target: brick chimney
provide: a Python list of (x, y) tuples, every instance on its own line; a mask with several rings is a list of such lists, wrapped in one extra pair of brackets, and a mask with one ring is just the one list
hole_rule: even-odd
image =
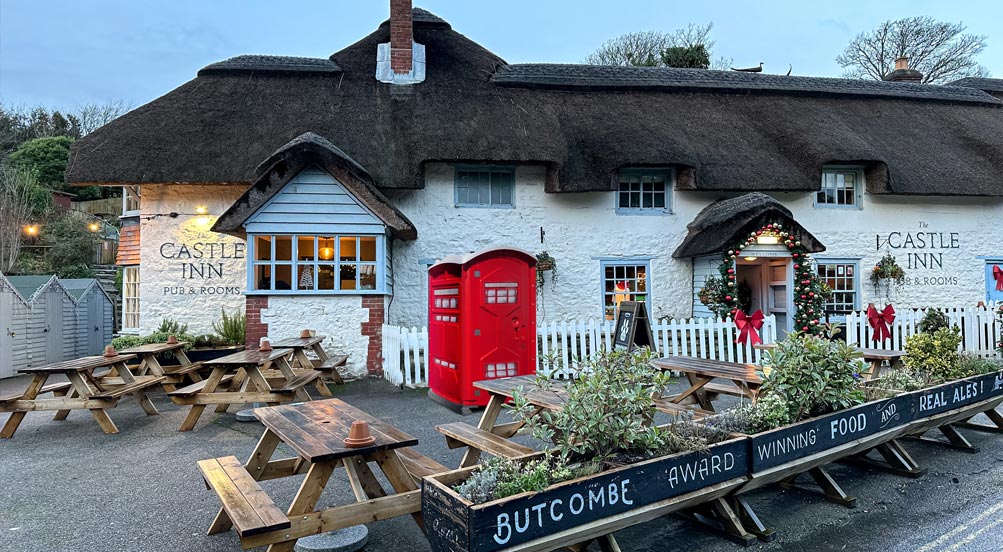
[(390, 13), (389, 26), (390, 42), (378, 45), (376, 75), (377, 80), (385, 83), (406, 85), (420, 83), (425, 79), (425, 50), (423, 45), (414, 42), (413, 23), (413, 12), (411, 0), (390, 0)]
[(922, 83), (923, 74), (914, 69), (910, 69), (908, 57), (901, 56), (895, 59), (895, 69), (883, 78), (887, 81)]
[(391, 68), (395, 74), (406, 74), (412, 72), (412, 51), (413, 37), (412, 4), (411, 0), (390, 0), (390, 34)]

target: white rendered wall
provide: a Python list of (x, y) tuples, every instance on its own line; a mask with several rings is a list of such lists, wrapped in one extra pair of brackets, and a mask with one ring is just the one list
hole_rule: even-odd
[(269, 296), (269, 307), (261, 310), (262, 323), (268, 324), (268, 336), (274, 340), (299, 336), (302, 329), (309, 329), (327, 337), (323, 343), (325, 350), (330, 354), (348, 353), (347, 368), (338, 370), (345, 377), (355, 378), (366, 375), (366, 357), (369, 338), (361, 334), (361, 325), (369, 319), (369, 310), (362, 307), (361, 296)]
[[(709, 202), (736, 195), (673, 190), (671, 215), (624, 216), (615, 214), (614, 193), (545, 194), (543, 166), (518, 166), (515, 181), (515, 207), (511, 209), (455, 208), (452, 165), (431, 163), (425, 167), (426, 189), (387, 192), (391, 199), (417, 227), (418, 241), (394, 243), (395, 294), (388, 315), (392, 324), (426, 325), (427, 266), (421, 261), (498, 246), (514, 246), (536, 253), (546, 249), (557, 261), (560, 279), (554, 288), (548, 280), (537, 311), (541, 320), (597, 319), (602, 316), (600, 258), (651, 257), (649, 279), (653, 318), (692, 316), (692, 271), (689, 259), (676, 260), (670, 256), (686, 235), (686, 226)], [(861, 304), (884, 301), (869, 284), (868, 272), (888, 249), (906, 270), (909, 284), (892, 292), (891, 301), (899, 308), (972, 304), (985, 298), (983, 256), (1003, 255), (1003, 235), (992, 229), (1003, 217), (1003, 202), (998, 198), (920, 198), (904, 196), (864, 196), (863, 209), (816, 209), (811, 194), (772, 194), (794, 212), (795, 218), (829, 248), (817, 258), (860, 258)], [(884, 244), (893, 231), (901, 242), (907, 232), (934, 232), (955, 248), (891, 249)], [(932, 254), (943, 264), (934, 268), (907, 268), (907, 253)], [(540, 244), (540, 227), (546, 231), (545, 243)]]
[[(172, 318), (181, 323), (187, 323), (191, 334), (212, 333), (212, 322), (220, 317), (221, 307), (232, 313), (245, 307), (246, 266), (244, 241), (208, 230), (218, 216), (244, 193), (244, 186), (143, 185), (141, 194), (140, 334), (146, 334), (155, 330), (164, 318)], [(198, 206), (207, 207), (209, 217), (194, 215)], [(179, 213), (179, 217), (162, 216), (172, 212)], [(197, 249), (195, 244), (216, 244), (211, 246), (203, 245)]]

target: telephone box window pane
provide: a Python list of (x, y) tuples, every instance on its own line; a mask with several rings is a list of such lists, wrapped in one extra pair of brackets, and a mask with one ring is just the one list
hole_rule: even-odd
[(257, 236), (254, 243), (255, 251), (255, 260), (271, 260), (272, 256), (271, 245), (271, 236)]
[(292, 236), (275, 236), (275, 260), (282, 261), (292, 261)]

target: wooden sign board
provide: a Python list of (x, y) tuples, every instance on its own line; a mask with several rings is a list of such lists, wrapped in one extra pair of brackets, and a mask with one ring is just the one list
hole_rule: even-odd
[[(538, 493), (528, 493), (472, 506), (447, 486), (424, 479), (422, 489), (422, 507), (427, 535), (433, 551), (441, 552), (490, 552), (517, 547), (521, 544), (565, 531), (588, 530), (594, 523), (617, 516), (621, 520), (649, 505), (728, 481), (742, 482), (748, 471), (748, 444), (746, 438), (738, 438), (710, 446), (707, 450), (682, 453), (653, 459), (563, 483)], [(569, 538), (570, 543), (588, 540), (584, 538)]]
[(907, 395), (913, 400), (918, 417), (927, 417), (963, 407), (970, 404), (1003, 394), (1003, 372), (994, 372), (985, 375), (975, 376), (951, 382), (935, 387), (912, 392)]
[(613, 339), (613, 350), (625, 350), (629, 351), (635, 347), (648, 347), (653, 350), (655, 349), (655, 342), (644, 302), (626, 301), (620, 303)]

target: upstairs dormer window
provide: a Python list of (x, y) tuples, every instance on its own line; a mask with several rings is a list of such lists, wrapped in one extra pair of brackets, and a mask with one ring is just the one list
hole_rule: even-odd
[(460, 207), (479, 207), (510, 208), (514, 206), (514, 167), (506, 166), (456, 166), (455, 171), (455, 206)]
[(638, 214), (666, 214), (671, 213), (671, 186), (674, 176), (672, 169), (638, 169), (622, 169), (618, 175), (618, 185), (616, 195), (616, 213), (625, 215)]
[(864, 184), (863, 171), (858, 168), (827, 167), (823, 169), (821, 186), (815, 197), (815, 206), (819, 208), (845, 208), (858, 209), (862, 208), (863, 184)]

